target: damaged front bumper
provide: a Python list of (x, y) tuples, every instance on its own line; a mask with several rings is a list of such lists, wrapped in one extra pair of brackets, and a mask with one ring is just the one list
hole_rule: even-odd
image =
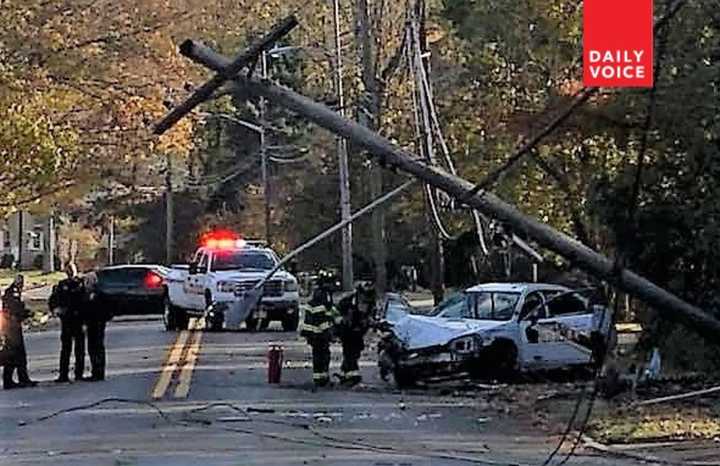
[(473, 374), (478, 374), (488, 369), (493, 362), (487, 350), (482, 344), (482, 340), (476, 336), (456, 340), (447, 344), (411, 350), (403, 348), (397, 339), (393, 339), (384, 346), (380, 356), (381, 373), (388, 374), (402, 372), (406, 376), (415, 379), (425, 379), (449, 377), (466, 373)]

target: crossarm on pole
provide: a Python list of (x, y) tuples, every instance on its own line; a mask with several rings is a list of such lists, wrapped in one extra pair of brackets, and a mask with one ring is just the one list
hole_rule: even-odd
[[(233, 60), (227, 62), (221, 69), (215, 70), (219, 73), (198, 89), (184, 102), (170, 111), (155, 127), (154, 133), (160, 135), (168, 130), (196, 107), (210, 98), (214, 92), (251, 62), (264, 50), (268, 49), (278, 40), (287, 34), (299, 24), (295, 16), (289, 16), (276, 25), (262, 38), (252, 44), (242, 53)], [(187, 42), (181, 45), (181, 52), (187, 46)]]

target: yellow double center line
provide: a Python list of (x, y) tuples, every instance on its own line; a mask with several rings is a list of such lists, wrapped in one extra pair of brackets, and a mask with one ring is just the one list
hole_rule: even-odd
[(152, 399), (159, 399), (163, 398), (176, 377), (177, 379), (174, 394), (174, 398), (186, 398), (189, 393), (193, 373), (200, 350), (202, 338), (201, 323), (199, 319), (192, 319), (190, 326), (190, 330), (185, 330), (180, 333), (170, 351), (157, 382), (152, 392)]

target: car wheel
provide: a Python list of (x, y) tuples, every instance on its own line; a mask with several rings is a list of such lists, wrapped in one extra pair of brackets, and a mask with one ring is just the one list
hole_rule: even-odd
[(499, 380), (508, 381), (514, 379), (518, 373), (518, 368), (517, 364), (518, 360), (518, 350), (514, 343), (506, 341), (500, 341), (490, 345), (490, 351), (491, 357), (487, 360), (495, 361), (492, 371)]
[(210, 321), (206, 328), (210, 331), (212, 331), (217, 332), (222, 330), (222, 323), (218, 321)]
[(190, 317), (183, 311), (181, 310), (177, 312), (177, 315), (176, 320), (178, 323), (178, 329), (183, 330), (187, 330), (189, 327), (189, 323)]
[(270, 320), (266, 318), (264, 319), (260, 319), (257, 326), (259, 331), (265, 331), (267, 330), (270, 323)]
[(247, 330), (251, 332), (255, 332), (257, 330), (258, 324), (258, 319), (252, 318), (253, 317), (246, 319), (245, 323), (246, 325)]
[(299, 316), (297, 312), (293, 313), (293, 314), (285, 316), (282, 321), (282, 326), (284, 331), (289, 332), (296, 332), (299, 325)]
[(177, 324), (175, 307), (170, 303), (169, 298), (167, 295), (164, 299), (163, 308), (163, 321), (166, 331), (173, 331), (177, 330)]
[(411, 370), (397, 367), (394, 370), (393, 374), (396, 386), (401, 389), (406, 388), (410, 388), (416, 386), (418, 380), (416, 375)]

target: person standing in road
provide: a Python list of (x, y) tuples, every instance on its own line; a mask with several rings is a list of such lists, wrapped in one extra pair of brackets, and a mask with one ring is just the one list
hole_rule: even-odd
[[(22, 293), (24, 285), (24, 279), (23, 275), (17, 275), (13, 282), (4, 292), (2, 298), (2, 311), (5, 315), (3, 320), (6, 324), (5, 341), (10, 353), (4, 366), (3, 373), (3, 385), (4, 389), (30, 387), (38, 384), (30, 379), (27, 368), (27, 358), (22, 327), (22, 322), (30, 315), (22, 300)], [(18, 383), (14, 382), (13, 375), (16, 370), (18, 375)]]
[(83, 380), (85, 357), (85, 334), (83, 328), (83, 322), (81, 314), (86, 300), (86, 294), (84, 282), (77, 274), (77, 269), (74, 263), (69, 263), (65, 270), (67, 278), (59, 282), (53, 289), (49, 302), (50, 310), (61, 319), (61, 346), (59, 366), (59, 375), (55, 382), (60, 383), (69, 382), (69, 375), (70, 355), (74, 345), (75, 364), (74, 369), (74, 377), (76, 381)]
[(304, 312), (304, 317), (300, 333), (305, 338), (312, 349), (313, 371), (313, 381), (316, 387), (326, 386), (330, 382), (329, 368), (331, 356), (330, 346), (333, 336), (334, 327), (340, 320), (340, 316), (337, 310), (333, 305), (331, 293), (326, 285), (316, 289)]
[(340, 301), (338, 305), (342, 319), (336, 330), (342, 345), (343, 357), (340, 377), (341, 383), (351, 386), (357, 385), (362, 379), (359, 369), (359, 360), (364, 349), (364, 338), (370, 326), (370, 319), (374, 315), (375, 299), (374, 289), (366, 289), (359, 285), (355, 292)]
[(106, 356), (105, 349), (105, 333), (107, 322), (112, 319), (112, 314), (102, 303), (98, 298), (96, 291), (96, 278), (95, 274), (88, 274), (85, 281), (86, 295), (87, 296), (82, 314), (84, 323), (87, 331), (88, 351), (91, 364), (91, 377), (87, 380), (94, 381), (101, 381), (105, 379)]

